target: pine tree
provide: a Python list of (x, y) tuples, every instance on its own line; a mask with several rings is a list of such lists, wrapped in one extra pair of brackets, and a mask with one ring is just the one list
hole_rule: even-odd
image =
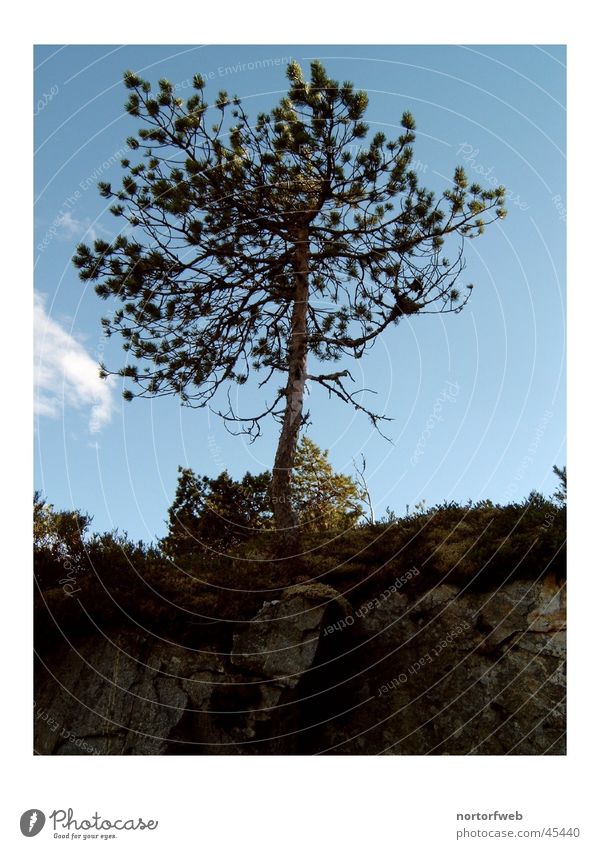
[(566, 504), (567, 496), (567, 477), (566, 466), (560, 467), (553, 465), (553, 471), (559, 479), (559, 484), (557, 490), (555, 490), (554, 496), (555, 500), (564, 505)]
[[(168, 510), (168, 533), (161, 543), (162, 551), (170, 557), (194, 555), (202, 551), (226, 551), (266, 530), (271, 531), (274, 526), (271, 495), (271, 476), (268, 471), (258, 475), (246, 473), (240, 482), (234, 481), (227, 472), (222, 472), (217, 478), (201, 477), (188, 468), (180, 467), (174, 502)], [(310, 532), (339, 531), (355, 525), (363, 515), (362, 492), (352, 477), (335, 472), (328, 459), (328, 450), (323, 450), (307, 437), (301, 437), (295, 457), (292, 484), (293, 508), (303, 529)]]
[(226, 471), (214, 479), (197, 476), (191, 469), (180, 467), (178, 481), (174, 501), (168, 512), (168, 533), (160, 545), (166, 556), (175, 557), (193, 555), (203, 551), (226, 551), (255, 535), (259, 530), (271, 526), (270, 504), (268, 494), (270, 476), (267, 472), (255, 476), (247, 473), (240, 482), (234, 481)]
[(292, 478), (292, 495), (294, 508), (303, 529), (313, 532), (332, 530), (342, 530), (356, 524), (363, 514), (363, 510), (359, 488), (351, 476), (335, 472), (328, 459), (328, 450), (323, 450), (307, 437), (303, 436), (300, 440), (294, 460), (294, 468)]
[[(103, 321), (107, 334), (119, 333), (132, 360), (117, 372), (133, 381), (124, 397), (176, 394), (185, 405), (206, 406), (226, 384), (243, 385), (255, 371), (261, 387), (276, 382), (268, 404), (248, 416), (233, 408), (230, 400), (216, 410), (228, 426), (258, 436), (264, 418), (274, 416), (281, 426), (272, 479), (273, 507), (282, 556), (296, 556), (300, 550), (300, 527), (291, 496), (293, 463), (300, 433), (309, 416), (304, 403), (307, 384), (312, 383), (368, 415), (376, 426), (384, 417), (366, 408), (346, 366), (327, 372), (320, 364), (345, 357), (360, 358), (382, 332), (403, 318), (428, 312), (460, 312), (468, 298), (456, 285), (463, 266), (463, 240), (481, 234), (486, 224), (504, 215), (502, 188), (487, 190), (469, 182), (462, 167), (456, 169), (452, 185), (439, 197), (421, 185), (410, 167), (416, 122), (408, 111), (401, 116), (399, 135), (388, 140), (382, 132), (371, 133), (364, 118), (369, 98), (349, 82), (337, 83), (316, 60), (306, 81), (299, 63), (288, 65), (289, 91), (276, 107), (252, 121), (239, 99), (221, 91), (212, 106), (205, 100), (203, 77), (194, 77), (195, 94), (184, 102), (166, 79), (159, 80), (157, 90), (135, 73), (125, 73), (125, 84), (131, 93), (125, 110), (142, 125), (127, 141), (137, 160), (124, 159), (122, 187), (100, 183), (101, 194), (112, 201), (112, 211), (128, 228), (112, 242), (97, 239), (92, 246), (80, 245), (74, 260), (84, 281), (94, 281), (99, 297), (119, 299), (123, 305)], [(449, 237), (456, 243), (451, 253), (445, 254)]]

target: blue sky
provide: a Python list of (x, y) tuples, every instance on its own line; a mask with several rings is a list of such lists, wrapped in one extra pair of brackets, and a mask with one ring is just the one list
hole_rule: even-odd
[(357, 383), (375, 389), (374, 407), (395, 419), (383, 428), (391, 443), (381, 438), (364, 418), (315, 390), (307, 400), (313, 419), (307, 434), (329, 452), (336, 469), (352, 472), (352, 459), (365, 455), (369, 482), (378, 514), (388, 505), (400, 513), (424, 499), (428, 506), (445, 499), (489, 498), (500, 501), (523, 497), (533, 488), (549, 493), (556, 487), (551, 465), (565, 463), (565, 49), (553, 46), (251, 46), (45, 46), (35, 49), (35, 193), (36, 377), (35, 484), (58, 507), (76, 507), (93, 514), (95, 529), (118, 527), (146, 540), (162, 535), (180, 464), (213, 476), (226, 467), (234, 477), (271, 467), (277, 433), (274, 425), (254, 444), (230, 435), (208, 411), (182, 409), (175, 399), (120, 401), (121, 385), (97, 380), (95, 363), (101, 358), (116, 369), (125, 357), (117, 338), (104, 340), (99, 323), (108, 306), (80, 282), (70, 260), (77, 242), (115, 235), (117, 222), (96, 190), (97, 180), (119, 181), (125, 138), (136, 131), (136, 121), (125, 114), (122, 72), (131, 68), (153, 82), (167, 76), (184, 94), (195, 72), (205, 75), (209, 98), (223, 88), (242, 96), (249, 112), (268, 110), (286, 89), (285, 64), (291, 56), (307, 66), (311, 58), (320, 57), (333, 77), (351, 80), (369, 93), (368, 118), (373, 127), (394, 136), (402, 112), (409, 108), (418, 123), (413, 162), (426, 186), (441, 192), (459, 163), (481, 185), (506, 185), (508, 218), (466, 246), (467, 267), (462, 281), (476, 284), (469, 306), (459, 315), (416, 317), (391, 328), (353, 369)]

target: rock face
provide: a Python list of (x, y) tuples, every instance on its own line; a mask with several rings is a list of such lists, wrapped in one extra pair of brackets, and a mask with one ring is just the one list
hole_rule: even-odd
[(367, 640), (372, 641), (374, 666), (367, 675), (369, 699), (354, 715), (352, 725), (361, 730), (358, 739), (350, 740), (336, 730), (333, 750), (349, 754), (355, 744), (359, 751), (393, 754), (557, 754), (565, 751), (565, 589), (551, 579), (540, 583), (514, 582), (492, 593), (469, 593), (448, 585), (437, 587), (412, 604), (404, 595), (391, 598), (389, 606), (363, 621)]
[(253, 620), (234, 629), (229, 651), (217, 651), (165, 642), (133, 630), (112, 634), (95, 633), (43, 653), (36, 678), (35, 751), (39, 754), (556, 754), (565, 753), (565, 588), (551, 576), (538, 582), (514, 581), (493, 591), (471, 592), (445, 583), (415, 597), (399, 592), (386, 593), (355, 611), (328, 588), (314, 584), (282, 595), (278, 602), (265, 603)]

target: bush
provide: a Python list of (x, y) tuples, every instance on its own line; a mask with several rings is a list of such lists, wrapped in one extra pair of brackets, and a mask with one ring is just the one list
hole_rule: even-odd
[(252, 618), (266, 601), (277, 599), (299, 587), (303, 593), (315, 584), (326, 585), (356, 608), (411, 569), (416, 573), (402, 590), (416, 597), (442, 581), (475, 590), (489, 589), (518, 578), (536, 580), (545, 573), (565, 577), (566, 508), (563, 502), (533, 492), (523, 502), (501, 505), (485, 501), (463, 505), (451, 502), (402, 518), (391, 516), (373, 524), (356, 525), (342, 531), (324, 530), (305, 535), (305, 559), (299, 575), (297, 565), (271, 561), (268, 531), (238, 542), (228, 551), (210, 550), (210, 546), (168, 558), (160, 548), (134, 542), (120, 532), (82, 536), (89, 525), (89, 517), (77, 511), (57, 513), (40, 499), (36, 501), (35, 567), (39, 590), (36, 607), (36, 637), (47, 639), (58, 634), (57, 626), (68, 634), (97, 627), (141, 627), (153, 634), (189, 645), (210, 645), (227, 652), (234, 624)]

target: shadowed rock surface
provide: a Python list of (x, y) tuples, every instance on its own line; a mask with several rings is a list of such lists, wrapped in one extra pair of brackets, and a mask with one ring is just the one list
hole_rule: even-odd
[(514, 580), (494, 589), (476, 591), (446, 583), (417, 592), (387, 591), (355, 610), (330, 587), (316, 583), (282, 593), (279, 599), (267, 601), (249, 623), (232, 625), (227, 651), (193, 644), (193, 640), (168, 641), (136, 628), (82, 634), (40, 646), (36, 671), (35, 752), (42, 754), (565, 754), (565, 589), (563, 580), (551, 575), (539, 580)]

